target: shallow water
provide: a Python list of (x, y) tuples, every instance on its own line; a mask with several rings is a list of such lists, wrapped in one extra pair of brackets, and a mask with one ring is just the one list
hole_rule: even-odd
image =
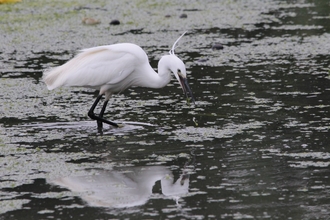
[[(72, 1), (24, 1), (20, 3), (0, 5), (0, 69), (1, 73), (0, 138), (0, 219), (10, 219), (200, 219), (327, 219), (330, 213), (329, 178), (330, 150), (329, 145), (330, 105), (329, 70), (330, 54), (330, 4), (326, 1), (228, 1), (221, 3), (212, 0), (200, 2), (140, 1), (119, 2), (99, 1), (94, 2)], [(186, 30), (188, 31), (175, 53), (186, 63), (190, 85), (196, 98), (196, 105), (188, 105), (175, 79), (163, 89), (132, 88), (111, 98), (105, 117), (125, 125), (120, 128), (105, 127), (102, 133), (97, 130), (96, 123), (88, 119), (87, 112), (98, 93), (87, 89), (67, 88), (48, 91), (41, 79), (43, 70), (63, 63), (72, 57), (79, 49), (120, 42), (133, 42), (143, 47), (147, 52), (152, 66), (156, 67), (160, 57), (167, 52), (175, 40)], [(81, 23), (84, 16), (102, 20), (100, 24), (89, 26)], [(224, 50), (212, 50), (214, 43), (222, 43)], [(119, 18), (121, 25), (110, 26), (109, 21)], [(188, 18), (179, 18), (185, 13)]]

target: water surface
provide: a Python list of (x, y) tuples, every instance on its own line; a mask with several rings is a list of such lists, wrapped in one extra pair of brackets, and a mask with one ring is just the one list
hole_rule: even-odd
[[(327, 1), (226, 1), (221, 3), (214, 1), (180, 2), (151, 1), (124, 2), (100, 1), (93, 2), (77, 1), (24, 1), (20, 3), (0, 5), (0, 67), (1, 74), (0, 85), (0, 172), (0, 219), (207, 219), (327, 219), (330, 213), (329, 186), (329, 151), (330, 98), (329, 77), (330, 26), (329, 5)], [(101, 134), (95, 124), (86, 114), (98, 93), (81, 88), (65, 88), (49, 91), (41, 80), (43, 70), (67, 62), (79, 49), (121, 42), (136, 43), (146, 50), (152, 66), (156, 68), (159, 58), (168, 52), (173, 43), (184, 31), (188, 31), (175, 53), (186, 63), (190, 85), (196, 98), (196, 105), (188, 105), (175, 79), (163, 89), (132, 88), (111, 98), (105, 117), (125, 125), (121, 128), (105, 127)], [(84, 16), (102, 20), (100, 24), (91, 26), (82, 24)], [(122, 21), (117, 27), (108, 25), (113, 18)], [(222, 50), (211, 49), (216, 42), (225, 46)], [(185, 13), (188, 18), (179, 18)]]

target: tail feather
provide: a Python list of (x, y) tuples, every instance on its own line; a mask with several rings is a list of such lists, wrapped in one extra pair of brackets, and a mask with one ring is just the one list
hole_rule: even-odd
[(46, 70), (43, 74), (43, 80), (46, 84), (48, 89), (51, 90), (52, 90), (63, 85), (64, 78), (60, 77), (62, 72), (61, 70), (61, 66), (50, 69)]
[(58, 87), (65, 86), (82, 86), (85, 84), (84, 83), (80, 85), (78, 81), (74, 79), (72, 82), (72, 76), (73, 76), (78, 72), (79, 68), (80, 67), (85, 65), (84, 63), (88, 62), (90, 58), (93, 53), (97, 54), (99, 52), (108, 50), (104, 47), (100, 46), (95, 48), (87, 49), (82, 50), (81, 53), (77, 54), (74, 58), (70, 60), (66, 63), (60, 66), (50, 69), (46, 70), (43, 74), (43, 80), (46, 84), (48, 89), (52, 90)]

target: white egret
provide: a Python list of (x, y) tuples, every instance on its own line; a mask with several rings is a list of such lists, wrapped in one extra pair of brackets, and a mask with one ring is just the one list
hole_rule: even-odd
[[(86, 87), (99, 90), (99, 94), (88, 113), (90, 118), (97, 121), (98, 128), (102, 128), (103, 123), (118, 127), (118, 124), (102, 118), (108, 102), (113, 93), (118, 93), (132, 86), (139, 86), (153, 88), (162, 88), (170, 82), (171, 78), (171, 72), (176, 77), (188, 99), (195, 101), (187, 81), (186, 68), (184, 63), (176, 56), (174, 52), (176, 45), (185, 33), (183, 33), (175, 42), (168, 55), (163, 56), (159, 61), (158, 66), (158, 73), (153, 70), (149, 63), (148, 57), (142, 48), (132, 43), (121, 43), (84, 49), (77, 55), (66, 63), (62, 65), (49, 70), (45, 71), (43, 75), (43, 79), (46, 84), (48, 89), (51, 90), (61, 86)], [(95, 115), (94, 111), (96, 107), (103, 95), (105, 95), (105, 101), (99, 115)]]
[[(96, 170), (90, 170), (90, 174), (78, 176), (71, 176), (63, 177), (51, 180), (48, 182), (67, 188), (76, 194), (77, 194), (91, 206), (114, 208), (124, 208), (145, 205), (153, 194), (153, 188), (156, 182), (160, 180), (161, 189), (164, 199), (174, 199), (177, 201), (188, 193), (190, 183), (189, 174), (181, 174), (179, 178), (175, 180), (173, 173), (168, 167), (162, 166), (144, 166), (142, 167), (129, 167), (115, 168), (112, 170), (104, 170), (100, 169)], [(161, 197), (157, 192), (157, 198)]]

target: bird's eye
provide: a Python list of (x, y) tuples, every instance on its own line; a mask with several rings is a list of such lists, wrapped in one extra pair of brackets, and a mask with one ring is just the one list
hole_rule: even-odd
[(176, 71), (179, 73), (181, 73), (181, 70), (179, 69)]

